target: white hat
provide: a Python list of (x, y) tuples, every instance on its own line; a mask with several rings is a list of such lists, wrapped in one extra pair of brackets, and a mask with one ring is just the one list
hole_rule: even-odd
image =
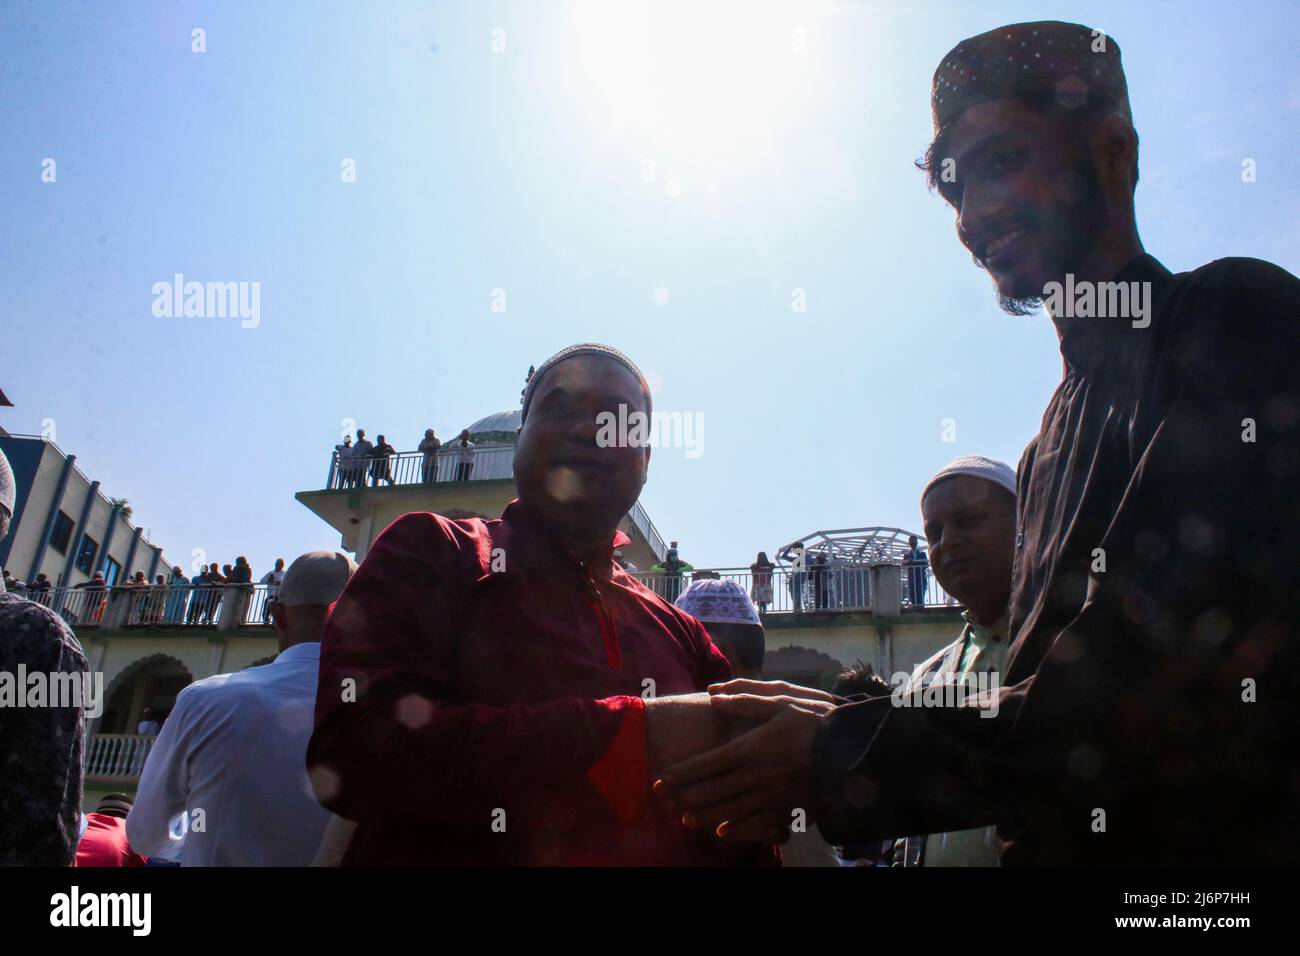
[(961, 475), (979, 478), (990, 482), (1006, 490), (1014, 498), (1016, 494), (1016, 473), (1010, 466), (1003, 462), (982, 456), (963, 456), (955, 459), (933, 476), (925, 486), (921, 495), (922, 502), (931, 488), (944, 479)]
[(744, 590), (735, 581), (705, 579), (693, 582), (676, 600), (675, 606), (705, 623), (725, 623), (761, 625), (753, 603)]
[(351, 576), (357, 569), (356, 563), (348, 556), (340, 552), (322, 551), (310, 551), (298, 557), (286, 570), (279, 589), (278, 602), (286, 606), (309, 605), (330, 605), (337, 599)]

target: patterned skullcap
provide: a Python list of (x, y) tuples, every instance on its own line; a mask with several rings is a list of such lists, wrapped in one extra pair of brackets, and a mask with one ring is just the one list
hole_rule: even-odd
[(651, 398), (649, 386), (643, 374), (631, 359), (613, 347), (598, 343), (580, 343), (566, 348), (547, 359), (529, 378), (522, 399), (521, 422), (525, 420), (534, 394), (545, 374), (561, 361), (579, 355), (597, 355), (611, 358), (626, 367), (639, 381), (645, 393), (647, 401), (647, 413), (649, 413)]
[(926, 485), (921, 496), (922, 503), (930, 489), (943, 480), (955, 476), (967, 476), (979, 478), (990, 482), (1004, 489), (1014, 498), (1016, 494), (1016, 473), (1010, 466), (1003, 462), (982, 456), (966, 456), (955, 459), (933, 476)]
[(754, 604), (743, 588), (731, 580), (706, 580), (694, 581), (676, 600), (675, 606), (704, 623), (727, 624), (744, 624), (761, 626)]
[(1119, 47), (1110, 36), (1081, 25), (1056, 21), (1041, 21), (1007, 25), (961, 41), (945, 56), (933, 75), (931, 101), (934, 130), (936, 137), (972, 105), (995, 99), (1030, 94), (1054, 93), (1063, 106), (1080, 106), (1091, 96), (1113, 103), (1131, 121), (1126, 82)]

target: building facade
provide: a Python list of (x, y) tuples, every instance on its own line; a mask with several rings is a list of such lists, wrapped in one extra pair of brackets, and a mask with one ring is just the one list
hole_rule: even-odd
[(8, 535), (0, 543), (0, 563), (14, 578), (31, 583), (43, 572), (54, 587), (69, 588), (89, 580), (96, 571), (102, 571), (109, 586), (140, 569), (151, 582), (158, 572), (171, 576), (161, 547), (149, 541), (122, 513), (122, 503), (113, 502), (100, 492), (100, 483), (87, 477), (76, 465), (76, 456), (66, 454), (53, 442), (37, 436), (0, 434), (0, 445), (14, 472), (17, 496), (15, 512)]

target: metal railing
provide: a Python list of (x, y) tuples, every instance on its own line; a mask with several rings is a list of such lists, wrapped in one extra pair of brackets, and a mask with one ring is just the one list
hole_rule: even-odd
[[(389, 456), (340, 459), (338, 451), (332, 452), (326, 486), (327, 490), (418, 485), (513, 478), (514, 446), (476, 447), (470, 463), (460, 463), (458, 447), (454, 444), (441, 448), (435, 456), (427, 456), (421, 452), (399, 452)], [(666, 555), (666, 545), (644, 508), (638, 500), (629, 511), (628, 516), (647, 542), (658, 560)]]
[(453, 445), (442, 447), (436, 455), (427, 456), (420, 451), (395, 453), (389, 456), (349, 457), (341, 461), (337, 451), (332, 452), (326, 488), (330, 490), (398, 485), (431, 484), (445, 482), (505, 479), (513, 476), (514, 446), (499, 446), (475, 448), (469, 462), (461, 463), (458, 447)]
[(136, 734), (96, 734), (91, 740), (86, 762), (86, 777), (138, 779), (156, 737)]
[(629, 511), (628, 516), (635, 527), (639, 530), (657, 559), (663, 560), (666, 555), (667, 549), (664, 542), (644, 508), (638, 500)]
[[(826, 610), (836, 611), (867, 610), (872, 608), (871, 567), (867, 565), (830, 565), (823, 567), (808, 567), (801, 570), (777, 566), (768, 574), (756, 573), (747, 568), (694, 569), (673, 574), (662, 572), (638, 572), (632, 575), (665, 600), (673, 602), (693, 581), (707, 579), (729, 580), (739, 584), (762, 613), (793, 613)], [(917, 578), (915, 594), (909, 588), (909, 575), (914, 569), (898, 567), (901, 578), (901, 607), (906, 608), (943, 607), (955, 606), (956, 602), (941, 589), (928, 568), (915, 568), (916, 574), (924, 576), (924, 586)]]
[(105, 589), (62, 587), (36, 592), (19, 592), (24, 596), (53, 610), (72, 626), (81, 628), (107, 625), (132, 627), (137, 626), (178, 627), (220, 625), (224, 614), (237, 613), (240, 619), (237, 626), (269, 625), (269, 585), (202, 585), (179, 584), (162, 586), (155, 585), (136, 588), (120, 585)]
[[(269, 624), (270, 593), (268, 584), (225, 586), (199, 585), (154, 586), (135, 589), (120, 586), (105, 590), (82, 588), (56, 588), (30, 595), (32, 599), (54, 610), (74, 627), (166, 627), (259, 626)], [(708, 578), (731, 580), (739, 585), (763, 613), (868, 610), (872, 608), (872, 567), (863, 563), (806, 567), (802, 570), (778, 565), (767, 575), (743, 567), (684, 570), (676, 574), (651, 571), (634, 573), (634, 577), (665, 600), (672, 602), (694, 581)], [(949, 607), (957, 603), (940, 588), (928, 567), (896, 567), (900, 578), (900, 606), (905, 609)], [(237, 624), (226, 619), (231, 613), (239, 615)]]

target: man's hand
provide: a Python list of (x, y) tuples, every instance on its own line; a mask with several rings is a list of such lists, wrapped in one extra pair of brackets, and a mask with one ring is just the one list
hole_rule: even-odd
[(813, 736), (834, 705), (827, 701), (783, 695), (716, 694), (711, 697), (712, 707), (728, 716), (751, 722), (764, 721), (757, 727), (711, 751), (670, 766), (654, 789), (683, 812), (686, 825), (711, 828), (720, 837), (741, 841), (781, 840), (795, 809), (802, 809), (810, 823), (810, 767)]
[(645, 703), (645, 711), (648, 763), (652, 773), (657, 774), (673, 764), (721, 746), (734, 735), (735, 721), (727, 717), (724, 710), (712, 706), (709, 693), (698, 693), (649, 699)]
[(781, 681), (764, 681), (741, 678), (709, 685), (707, 689), (710, 695), (719, 695), (731, 697), (746, 695), (753, 696), (795, 698), (826, 703), (834, 705), (839, 702), (833, 695), (821, 690)]

